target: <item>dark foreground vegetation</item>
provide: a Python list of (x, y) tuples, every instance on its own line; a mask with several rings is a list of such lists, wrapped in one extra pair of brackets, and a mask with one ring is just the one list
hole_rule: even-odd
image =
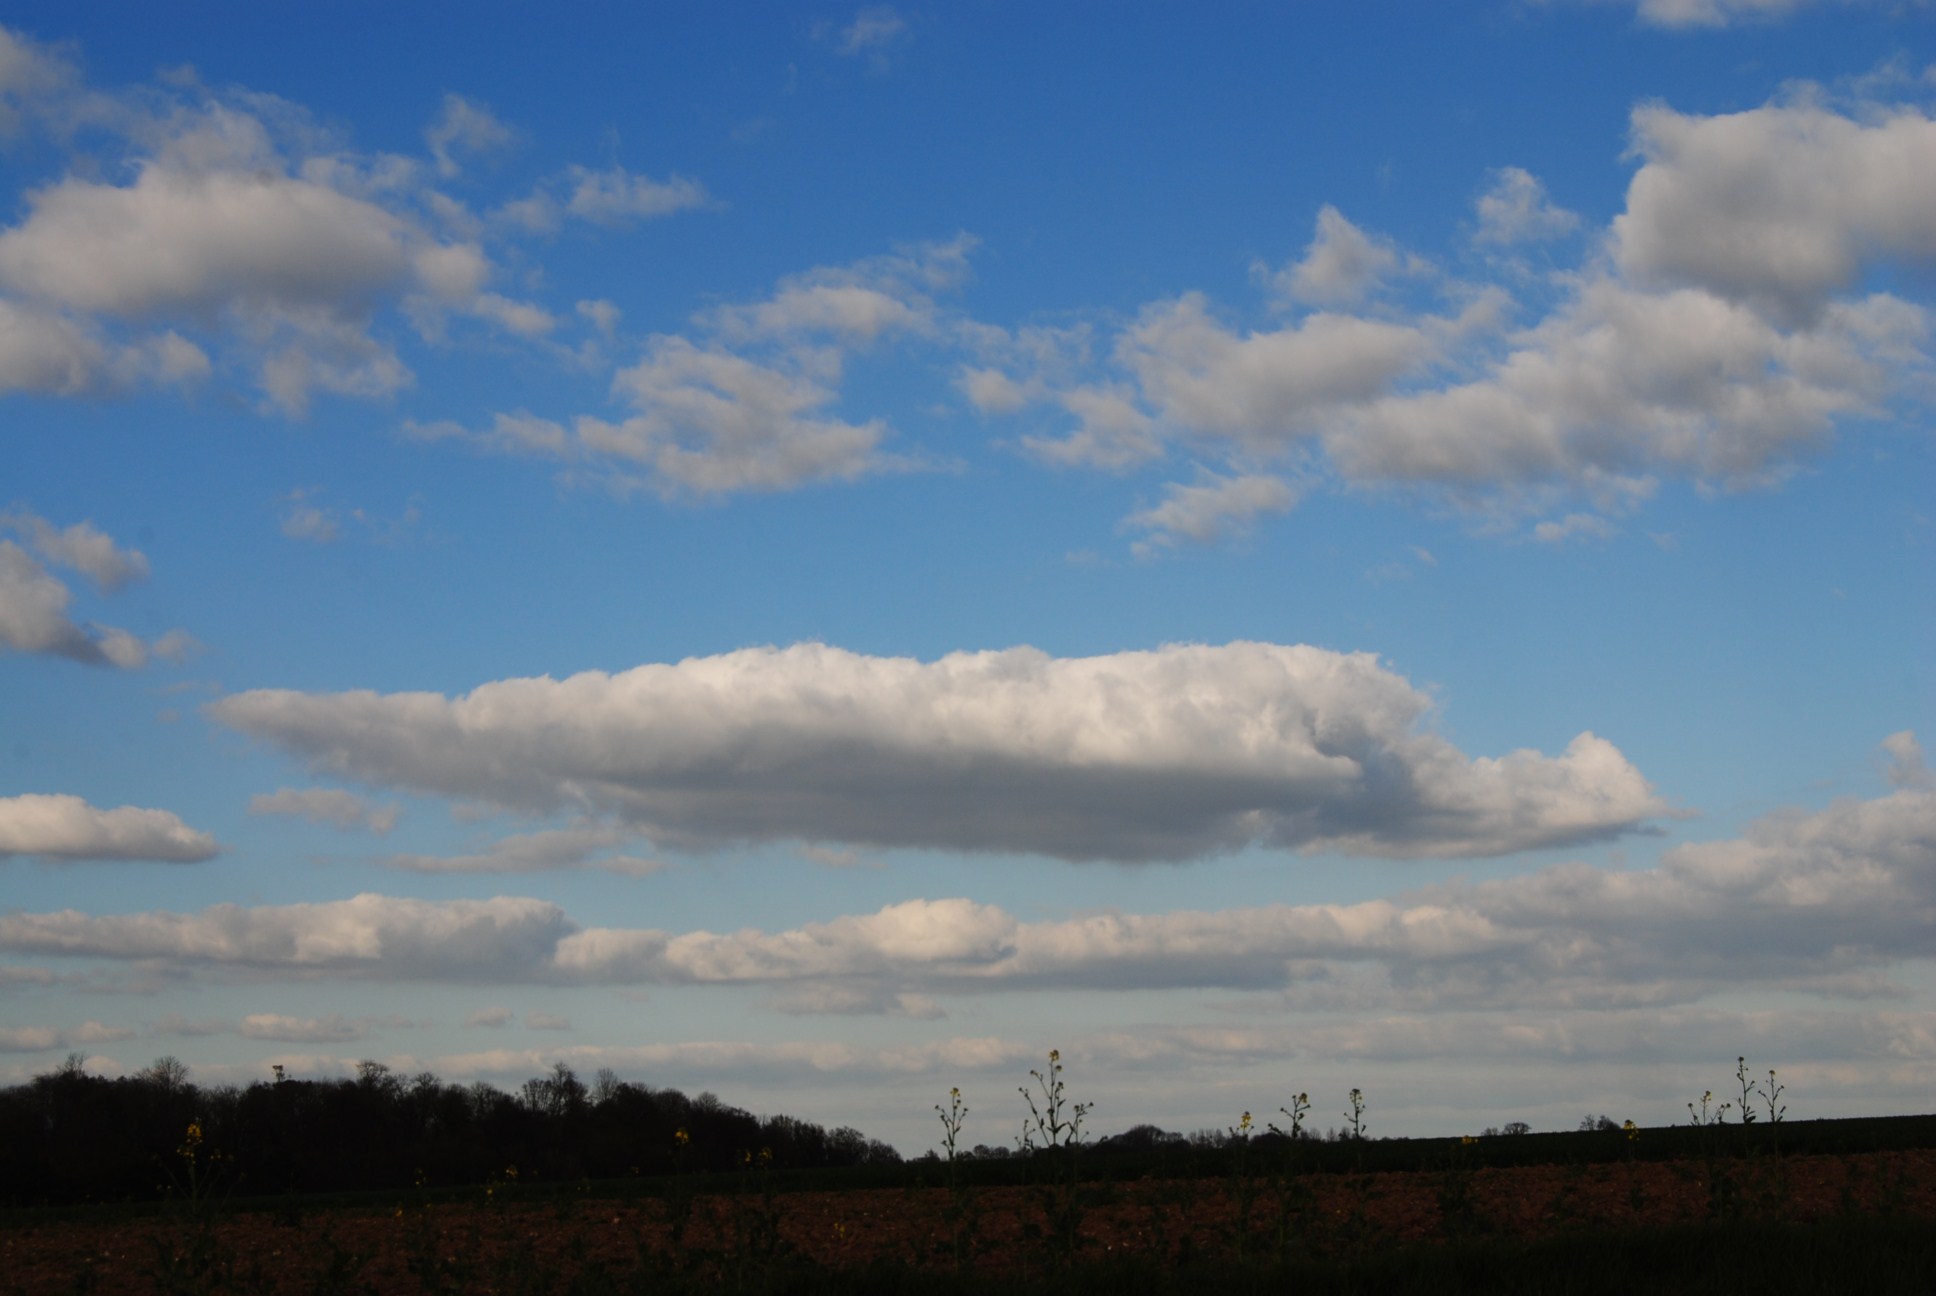
[(598, 1076), (588, 1087), (563, 1065), (511, 1094), (366, 1066), (350, 1081), (281, 1079), (244, 1088), (198, 1088), (167, 1058), (135, 1078), (89, 1077), (77, 1061), (0, 1095), (0, 1293), (522, 1293), (529, 1296), (699, 1292), (1351, 1292), (1928, 1292), (1936, 1289), (1936, 1116), (1637, 1127), (1591, 1117), (1576, 1131), (1538, 1134), (1517, 1126), (1462, 1139), (1380, 1139), (1305, 1131), (1301, 1095), (1281, 1128), (1250, 1123), (1185, 1136), (1144, 1125), (1098, 1141), (1080, 1136), (1085, 1107), (1066, 1100), (1055, 1054), (1019, 1148), (961, 1147), (960, 1095), (942, 1108), (943, 1152), (908, 1161), (863, 1135)]

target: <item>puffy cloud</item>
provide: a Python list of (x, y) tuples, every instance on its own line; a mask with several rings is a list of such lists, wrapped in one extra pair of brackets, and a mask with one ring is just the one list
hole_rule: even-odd
[(84, 393), (99, 381), (109, 361), (109, 351), (89, 329), (60, 313), (0, 298), (0, 394), (16, 391), (69, 396)]
[(213, 857), (219, 848), (213, 836), (186, 826), (173, 812), (128, 806), (103, 811), (77, 796), (62, 794), (26, 794), (0, 798), (0, 859), (12, 856), (32, 856), (50, 860), (149, 860), (192, 863)]
[[(84, 663), (133, 669), (143, 666), (151, 654), (176, 661), (193, 646), (193, 639), (176, 629), (149, 643), (113, 625), (80, 625), (68, 615), (73, 592), (15, 540), (0, 539), (0, 649), (60, 656)], [(138, 551), (120, 547), (105, 533), (86, 520), (61, 529), (21, 508), (0, 512), (0, 530), (21, 535), (43, 559), (90, 576), (103, 592), (111, 593), (149, 573), (148, 559)]]
[(1176, 301), (1150, 307), (1119, 342), (1118, 358), (1136, 374), (1143, 395), (1166, 423), (1185, 432), (1232, 439), (1247, 447), (1268, 452), (1315, 433), (1342, 408), (1375, 397), (1435, 355), (1436, 343), (1419, 327), (1328, 313), (1313, 314), (1287, 328), (1241, 336), (1214, 320), (1201, 294), (1187, 294)]
[(821, 480), (850, 480), (882, 467), (876, 452), (887, 431), (880, 420), (858, 425), (814, 415), (837, 398), (827, 380), (837, 376), (838, 358), (822, 352), (766, 365), (722, 348), (698, 346), (681, 336), (655, 335), (644, 359), (616, 375), (614, 387), (640, 411), (617, 425), (589, 417), (578, 420), (578, 438), (587, 451), (647, 467), (662, 489), (707, 494), (754, 490), (782, 490)]
[[(204, 92), (197, 102), (166, 90), (88, 96), (86, 120), (120, 138), (129, 180), (104, 179), (105, 167), (81, 167), (25, 195), (25, 218), (0, 232), (0, 389), (70, 394), (148, 382), (179, 383), (206, 377), (220, 365), (248, 369), (271, 405), (298, 415), (319, 391), (364, 398), (388, 396), (413, 382), (412, 373), (384, 334), (385, 311), (400, 310), (426, 339), (440, 342), (449, 317), (462, 316), (512, 336), (539, 340), (556, 326), (549, 310), (485, 290), (495, 268), (474, 239), (484, 227), (458, 203), (432, 189), (429, 169), (404, 157), (350, 155), (297, 106), (242, 91)], [(566, 178), (569, 209), (608, 223), (705, 200), (703, 189), (680, 178), (663, 185), (617, 172), (580, 171)], [(439, 174), (453, 177), (463, 156), (504, 145), (511, 133), (481, 106), (453, 94), (426, 134)], [(0, 45), (0, 131), (9, 119), (8, 96), (45, 60), (8, 35)], [(424, 223), (427, 210), (446, 234)]]
[(544, 967), (560, 938), (576, 928), (557, 906), (536, 899), (505, 898), (427, 902), (365, 893), (343, 901), (248, 908), (231, 904), (213, 906), (197, 914), (157, 912), (95, 917), (72, 910), (49, 913), (0, 915), (0, 948), (74, 957), (149, 960), (389, 978), (479, 982), (513, 982), (529, 979)]
[(1615, 253), (1622, 270), (1638, 284), (1688, 284), (1765, 309), (1791, 325), (1815, 318), (1830, 295), (1855, 285), (1865, 266), (1880, 258), (1927, 259), (1936, 255), (1936, 122), (1915, 108), (1900, 107), (1861, 121), (1804, 102), (1711, 117), (1686, 115), (1657, 104), (1633, 113), (1634, 149), (1646, 161), (1629, 186), (1626, 211), (1613, 222)]
[[(706, 310), (693, 319), (700, 337), (658, 333), (646, 341), (642, 358), (614, 375), (613, 393), (637, 412), (619, 421), (583, 415), (570, 425), (524, 412), (496, 414), (491, 429), (473, 434), (446, 424), (411, 429), (420, 438), (452, 436), (485, 448), (550, 456), (604, 475), (623, 491), (646, 487), (666, 495), (788, 490), (817, 482), (847, 480), (908, 465), (880, 451), (889, 430), (881, 420), (852, 423), (826, 413), (838, 400), (846, 350), (899, 334), (934, 335), (938, 330), (932, 293), (960, 282), (975, 240), (963, 234), (947, 242), (916, 245), (844, 266), (823, 267), (783, 280), (767, 300)], [(618, 312), (606, 302), (582, 302), (579, 312), (605, 332), (615, 325)]]
[(500, 1028), (515, 1020), (515, 1013), (509, 1009), (499, 1006), (493, 1006), (473, 1012), (466, 1017), (464, 1024), (471, 1027)]
[(1750, 308), (1697, 288), (1643, 294), (1612, 278), (1586, 282), (1568, 305), (1515, 340), (1514, 348), (1483, 377), (1461, 385), (1384, 396), (1353, 411), (1326, 431), (1323, 442), (1338, 470), (1356, 481), (1411, 481), (1494, 490), (1532, 482), (1568, 482), (1589, 490), (1615, 479), (1665, 470), (1727, 482), (1753, 482), (1830, 436), (1836, 417), (1873, 409), (1888, 396), (1897, 366), (1927, 332), (1924, 312), (1886, 294), (1828, 308), (1811, 328), (1787, 332)]
[(58, 529), (44, 519), (23, 510), (15, 509), (0, 514), (0, 529), (11, 530), (28, 538), (30, 545), (42, 558), (57, 565), (82, 572), (92, 578), (104, 592), (112, 592), (133, 581), (145, 579), (149, 573), (148, 559), (139, 551), (122, 548), (88, 520)]
[(1402, 264), (1401, 254), (1387, 241), (1373, 237), (1350, 222), (1334, 207), (1327, 205), (1320, 210), (1314, 236), (1302, 259), (1270, 276), (1271, 288), (1287, 301), (1323, 305), (1347, 305), (1359, 301)]
[(1180, 860), (1254, 844), (1394, 856), (1486, 855), (1618, 835), (1667, 810), (1644, 779), (1605, 739), (1582, 733), (1556, 758), (1529, 751), (1473, 760), (1421, 726), (1431, 700), (1369, 655), (1243, 642), (1060, 660), (1031, 649), (952, 654), (934, 662), (868, 657), (817, 644), (741, 651), (620, 673), (498, 681), (455, 699), (433, 694), (243, 692), (212, 704), (211, 716), (340, 777), (546, 813), (580, 807), (611, 815), (658, 839), (700, 846), (761, 839), (1037, 853), (1072, 859)]
[(761, 302), (722, 308), (702, 314), (700, 321), (729, 341), (826, 335), (846, 344), (868, 343), (890, 333), (933, 333), (936, 309), (931, 293), (958, 285), (966, 276), (968, 258), (978, 243), (972, 236), (961, 234), (948, 241), (912, 245), (883, 256), (867, 258), (848, 265), (820, 267), (782, 280), (771, 297)]
[(1211, 543), (1245, 527), (1258, 516), (1289, 511), (1297, 503), (1298, 493), (1291, 485), (1272, 475), (1250, 475), (1225, 477), (1205, 473), (1204, 480), (1192, 485), (1170, 484), (1165, 487), (1165, 500), (1159, 505), (1127, 516), (1123, 525), (1151, 533), (1134, 547), (1145, 556), (1158, 548), (1174, 546), (1179, 538), (1199, 543)]
[(1887, 760), (1887, 776), (1891, 785), (1898, 788), (1929, 789), (1936, 786), (1936, 774), (1928, 767), (1922, 747), (1912, 731), (1905, 730), (1888, 736), (1881, 745)]
[(446, 94), (438, 116), (424, 133), (440, 174), (448, 179), (461, 173), (460, 154), (481, 154), (503, 148), (515, 141), (517, 133), (498, 120), (487, 107), (454, 94)]
[(305, 789), (281, 788), (277, 792), (252, 796), (247, 809), (251, 815), (286, 816), (297, 817), (347, 830), (356, 829), (385, 835), (394, 827), (402, 812), (395, 805), (375, 806), (363, 797), (344, 790), (315, 788)]
[(187, 172), (152, 160), (128, 187), (71, 177), (29, 195), (30, 214), (22, 224), (0, 234), (0, 286), (67, 309), (134, 317), (163, 313), (208, 311), (230, 305), (351, 309), (374, 293), (407, 278), (411, 264), (405, 229), (397, 218), (369, 202), (298, 177), (233, 171)]
[(1475, 202), (1479, 224), (1476, 237), (1479, 242), (1510, 245), (1523, 242), (1554, 239), (1570, 233), (1581, 224), (1578, 215), (1552, 205), (1541, 182), (1522, 168), (1508, 167), (1493, 171), (1491, 187)]

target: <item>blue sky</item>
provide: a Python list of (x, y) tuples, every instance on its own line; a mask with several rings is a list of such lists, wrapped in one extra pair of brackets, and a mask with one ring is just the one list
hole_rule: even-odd
[(1289, 1099), (1366, 1091), (1378, 1134), (1571, 1125), (1585, 1109), (1667, 1123), (1741, 1055), (1783, 1071), (1795, 1116), (1920, 1110), (1936, 1075), (1936, 793), (1918, 735), (1932, 733), (1931, 315), (1936, 286), (1936, 19), (1924, 5), (1705, 0), (1117, 9), (1106, 25), (1075, 7), (591, 6), (565, 22), (527, 7), (195, 6), (0, 7), (0, 1078), (26, 1079), (76, 1050), (109, 1075), (176, 1054), (206, 1083), (347, 1072), (359, 1059), (510, 1085), (561, 1061), (930, 1146), (935, 1096), (963, 1088), (974, 1142), (1013, 1138), (1012, 1087), (1055, 1046), (1101, 1126), (1215, 1127)]

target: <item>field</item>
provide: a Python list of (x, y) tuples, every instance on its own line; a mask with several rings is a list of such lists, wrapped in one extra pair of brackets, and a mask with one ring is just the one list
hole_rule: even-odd
[(0, 1296), (76, 1292), (516, 1293), (560, 1296), (681, 1291), (1458, 1291), (1936, 1291), (1936, 1154), (1927, 1117), (1888, 1121), (1824, 1121), (1768, 1126), (1491, 1136), (1464, 1140), (1232, 1140), (1221, 1148), (1073, 1158), (1062, 1147), (1004, 1160), (928, 1160), (834, 1172), (780, 1172), (752, 1157), (736, 1172), (629, 1180), (533, 1183), (508, 1167), (488, 1184), (336, 1196), (11, 1210), (0, 1229)]

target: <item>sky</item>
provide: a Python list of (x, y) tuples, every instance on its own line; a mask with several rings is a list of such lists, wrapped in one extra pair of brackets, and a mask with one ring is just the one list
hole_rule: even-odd
[(178, 1056), (203, 1085), (353, 1074), (358, 1061), (511, 1087), (560, 1063), (932, 1148), (935, 1104), (963, 1090), (967, 1143), (1012, 1144), (1026, 1109), (1015, 1091), (1055, 1048), (1093, 1130), (1223, 1128), (1308, 1092), (1322, 1128), (1362, 1089), (1372, 1136), (1572, 1127), (1585, 1112), (1665, 1125), (1747, 1065), (1778, 1069), (1791, 1118), (1927, 1111), (1936, 1079), (1936, 533), (1936, 10), (1855, 0), (1681, 0), (1179, 6), (801, 5), (269, 5), (0, 5), (0, 1083), (41, 1075), (75, 1052), (106, 1076)]

